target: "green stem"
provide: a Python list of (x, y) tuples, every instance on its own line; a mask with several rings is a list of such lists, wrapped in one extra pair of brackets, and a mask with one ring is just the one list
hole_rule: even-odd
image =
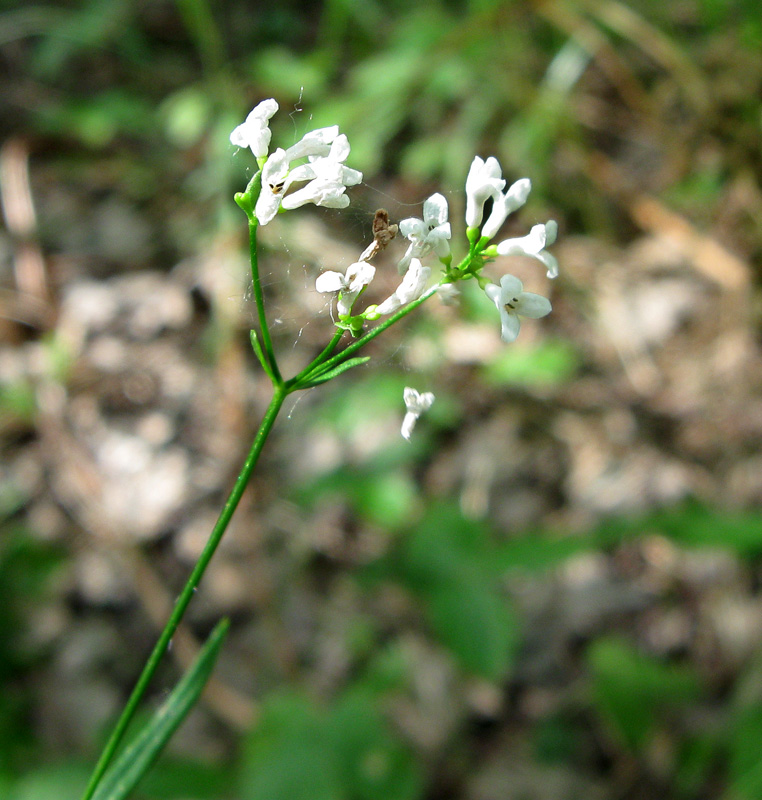
[(348, 359), (352, 355), (381, 333), (417, 308), (437, 291), (439, 284), (435, 284), (420, 297), (402, 308), (381, 324), (377, 326), (343, 350), (339, 354), (304, 371), (289, 382), (289, 386), (296, 384), (297, 380), (302, 381), (319, 368), (321, 372), (326, 371)]
[(283, 380), (278, 367), (266, 318), (262, 288), (258, 268), (257, 237), (258, 223), (255, 218), (249, 217), (249, 226), (250, 255), (253, 290), (258, 316), (264, 351), (271, 369), (274, 385), (283, 385)]
[(321, 353), (300, 372), (295, 376), (287, 381), (286, 384), (289, 388), (296, 386), (305, 376), (310, 374), (314, 369), (322, 365), (324, 361), (335, 349), (344, 333), (344, 329), (338, 329), (334, 334), (331, 340)]
[(176, 602), (171, 615), (154, 648), (123, 711), (100, 757), (83, 796), (81, 800), (90, 800), (122, 739), (141, 699), (182, 618), (187, 607), (192, 599), (205, 571), (225, 532), (245, 490), (266, 441), (289, 390), (283, 384), (275, 386), (273, 397), (260, 425), (248, 455), (200, 557)]

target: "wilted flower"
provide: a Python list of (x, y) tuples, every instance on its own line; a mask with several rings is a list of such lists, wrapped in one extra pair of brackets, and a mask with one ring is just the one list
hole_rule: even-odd
[(406, 440), (410, 440), (411, 435), (416, 422), (419, 416), (430, 408), (436, 398), (432, 392), (419, 393), (416, 389), (409, 387), (404, 387), (403, 396), (406, 408), (406, 413), (403, 420), (401, 428), (401, 434)]
[(511, 342), (517, 338), (520, 328), (520, 316), (535, 319), (543, 317), (550, 313), (552, 307), (548, 299), (537, 294), (523, 291), (523, 283), (513, 275), (504, 275), (501, 279), (499, 288), (496, 284), (488, 284), (485, 289), (487, 296), (494, 302), (500, 313), (502, 328), (501, 336), (504, 341)]

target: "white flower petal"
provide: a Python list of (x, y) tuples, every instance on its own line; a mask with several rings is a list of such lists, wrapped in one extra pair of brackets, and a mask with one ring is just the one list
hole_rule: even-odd
[(423, 217), (425, 221), (431, 225), (432, 221), (436, 225), (440, 225), (448, 221), (448, 205), (444, 196), (439, 193), (435, 193), (424, 202), (423, 211)]
[(321, 293), (330, 293), (340, 291), (347, 287), (347, 282), (345, 276), (340, 273), (333, 271), (328, 271), (321, 274), (316, 280), (316, 290)]
[(499, 255), (508, 255), (521, 254), (531, 256), (536, 256), (544, 247), (546, 238), (544, 225), (534, 225), (530, 231), (531, 232), (523, 237), (512, 238), (505, 240), (497, 245), (497, 251)]
[(454, 305), (458, 300), (460, 296), (460, 292), (454, 284), (450, 283), (446, 283), (438, 286), (437, 293), (441, 301), (445, 305)]
[(401, 427), (401, 433), (402, 437), (409, 441), (411, 437), (415, 424), (419, 416), (411, 412), (406, 412)]
[(522, 292), (520, 296), (515, 308), (517, 314), (529, 318), (536, 319), (544, 317), (551, 312), (552, 308), (550, 301), (546, 298), (538, 294), (527, 292)]
[(512, 185), (505, 194), (501, 194), (495, 197), (492, 210), (490, 216), (482, 228), (481, 235), (490, 239), (495, 235), (504, 222), (507, 216), (520, 207), (526, 202), (531, 189), (531, 181), (525, 178), (517, 181)]
[(250, 147), (255, 156), (259, 158), (265, 156), (270, 143), (271, 133), (268, 126), (268, 122), (278, 109), (278, 104), (273, 98), (261, 102), (250, 112), (245, 121), (234, 129), (230, 136), (231, 143), (240, 147)]
[(499, 309), (502, 305), (500, 300), (501, 296), (501, 291), (500, 287), (495, 284), (491, 283), (484, 288), (485, 293), (489, 299), (495, 303)]
[(547, 272), (547, 277), (553, 279), (559, 276), (559, 264), (557, 259), (550, 253), (544, 250), (536, 255), (536, 258), (542, 262), (546, 266)]
[(290, 162), (306, 156), (327, 156), (331, 150), (331, 144), (336, 138), (339, 130), (338, 126), (331, 126), (310, 131), (304, 135), (302, 139), (286, 151)]
[(355, 291), (366, 286), (375, 278), (376, 268), (368, 262), (360, 261), (352, 264), (348, 267), (346, 274), (346, 280), (349, 286), (350, 291)]
[(424, 221), (417, 218), (407, 218), (399, 222), (399, 231), (404, 237), (409, 239), (425, 237), (428, 229)]
[(396, 293), (394, 293), (376, 307), (376, 314), (379, 316), (383, 316), (391, 314), (397, 311), (402, 305), (401, 301)]
[(545, 225), (546, 237), (545, 247), (552, 245), (556, 240), (558, 232), (558, 223), (554, 220), (549, 220)]
[(351, 149), (346, 134), (341, 134), (336, 137), (331, 146), (328, 157), (333, 161), (340, 162), (344, 162), (349, 155)]
[(501, 278), (500, 286), (491, 283), (485, 287), (485, 292), (499, 310), (501, 319), (501, 335), (504, 341), (511, 342), (517, 337), (520, 329), (520, 315), (529, 318), (538, 318), (543, 317), (551, 312), (551, 304), (545, 297), (529, 292), (524, 292), (522, 282), (514, 276), (507, 274)]
[(489, 196), (496, 197), (502, 192), (506, 181), (501, 177), (502, 173), (499, 163), (494, 157), (489, 157), (486, 162), (476, 155), (470, 167), (466, 182), (466, 223), (468, 227), (475, 227), (481, 223), (483, 215), (483, 206)]
[(344, 166), (343, 165), (342, 174), (342, 181), (345, 186), (353, 186), (362, 182), (363, 178), (363, 173), (360, 171)]
[(403, 391), (403, 398), (406, 408), (406, 413), (401, 428), (401, 434), (405, 439), (409, 440), (416, 422), (419, 416), (430, 408), (435, 399), (434, 394), (430, 392), (420, 393), (415, 389), (411, 387), (405, 387)]
[(413, 258), (401, 284), (395, 292), (400, 300), (401, 304), (404, 305), (417, 299), (422, 295), (430, 274), (430, 268), (423, 267), (419, 259)]
[(263, 185), (255, 207), (255, 215), (260, 225), (267, 225), (277, 214), (281, 200), (281, 194), (272, 192), (269, 187)]
[(294, 209), (310, 202), (320, 206), (329, 207), (346, 207), (349, 203), (349, 198), (341, 197), (345, 190), (343, 184), (315, 179), (300, 189), (286, 196), (282, 203), (283, 207), (288, 210)]
[(501, 336), (502, 340), (508, 343), (515, 341), (519, 334), (520, 328), (520, 320), (518, 315), (507, 310), (503, 309), (501, 312)]
[(247, 123), (255, 119), (260, 120), (268, 120), (278, 111), (279, 107), (278, 103), (273, 98), (269, 98), (262, 101), (253, 109), (247, 117)]
[(515, 296), (523, 292), (523, 283), (516, 277), (510, 274), (506, 274), (501, 278), (500, 285), (502, 296), (502, 302), (506, 303), (511, 296)]

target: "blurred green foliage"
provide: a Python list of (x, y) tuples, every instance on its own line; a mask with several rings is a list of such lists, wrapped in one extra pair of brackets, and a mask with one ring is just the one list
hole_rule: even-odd
[(327, 708), (319, 708), (307, 698), (293, 693), (273, 695), (266, 703), (259, 723), (248, 740), (244, 754), (239, 795), (246, 800), (380, 800), (390, 797), (411, 800), (420, 796), (423, 786), (421, 767), (401, 740), (391, 734), (372, 693), (366, 685), (348, 689)]
[(656, 659), (644, 656), (626, 642), (613, 638), (601, 638), (590, 647), (587, 656), (592, 676), (593, 702), (597, 710), (616, 731), (626, 745), (636, 751), (645, 748), (654, 734), (654, 726), (677, 707), (687, 705), (699, 697), (699, 681), (688, 669), (664, 664)]
[(64, 558), (59, 548), (38, 542), (22, 527), (7, 519), (0, 522), (0, 686), (0, 779), (28, 761), (35, 749), (31, 731), (27, 723), (32, 697), (25, 689), (25, 676), (43, 655), (36, 650), (27, 630), (27, 615), (45, 599), (51, 577)]

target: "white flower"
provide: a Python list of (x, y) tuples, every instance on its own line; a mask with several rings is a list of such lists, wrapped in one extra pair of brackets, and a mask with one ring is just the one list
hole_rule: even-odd
[(501, 279), (499, 288), (496, 284), (490, 284), (486, 286), (485, 293), (495, 304), (501, 314), (502, 334), (502, 339), (507, 342), (512, 342), (517, 338), (520, 328), (519, 316), (535, 319), (543, 317), (550, 313), (552, 306), (546, 298), (536, 294), (523, 291), (523, 283), (513, 275), (504, 275)]
[(412, 387), (404, 387), (403, 396), (406, 408), (406, 413), (403, 420), (401, 428), (401, 434), (406, 440), (410, 440), (411, 435), (416, 422), (419, 416), (430, 408), (435, 399), (434, 394), (430, 392), (420, 393)]
[(543, 248), (554, 243), (557, 237), (558, 225), (553, 219), (544, 224), (539, 224), (532, 227), (529, 234), (523, 237), (507, 239), (497, 245), (497, 254), (504, 255), (522, 254), (538, 259), (547, 267), (547, 278), (557, 278), (559, 267), (557, 259)]
[(306, 180), (310, 181), (306, 186), (283, 198), (282, 205), (284, 209), (293, 209), (310, 202), (322, 207), (343, 208), (349, 205), (349, 198), (344, 195), (346, 187), (358, 184), (362, 179), (362, 172), (346, 167), (343, 162), (348, 156), (350, 149), (346, 136), (342, 134), (333, 141), (326, 155), (321, 157), (311, 156), (309, 162), (293, 169), (288, 178), (288, 184)]
[(259, 103), (248, 115), (245, 122), (235, 128), (230, 136), (231, 143), (239, 147), (250, 147), (254, 155), (258, 158), (264, 157), (267, 153), (271, 137), (271, 132), (269, 128), (269, 119), (278, 111), (278, 103), (273, 99), (268, 99)]
[(481, 231), (481, 236), (490, 239), (495, 235), (509, 214), (525, 204), (531, 189), (531, 181), (526, 177), (513, 183), (505, 194), (499, 193), (494, 199), (492, 210)]
[(337, 138), (339, 127), (335, 125), (311, 131), (305, 134), (299, 142), (286, 150), (289, 162), (307, 156), (311, 157), (328, 155), (331, 147), (331, 143)]
[[(359, 183), (362, 179), (362, 172), (346, 167), (342, 162), (349, 156), (350, 148), (345, 135), (337, 135), (338, 126), (311, 131), (298, 143), (286, 151), (279, 148), (270, 155), (262, 170), (262, 186), (255, 213), (260, 224), (265, 225), (273, 219), (281, 205), (286, 209), (293, 209), (310, 202), (323, 207), (344, 208), (349, 204), (349, 198), (344, 195), (346, 187)], [(306, 155), (309, 161), (290, 170), (291, 161)], [(286, 194), (291, 184), (308, 181), (307, 185), (290, 194)]]
[(501, 168), (496, 158), (490, 157), (485, 161), (476, 155), (470, 168), (466, 181), (466, 223), (468, 228), (477, 226), (482, 222), (484, 204), (489, 197), (496, 198), (502, 191), (505, 185), (505, 181), (501, 175)]
[(430, 274), (430, 268), (423, 266), (418, 258), (412, 258), (409, 268), (399, 286), (392, 295), (376, 307), (375, 311), (376, 315), (384, 315), (393, 313), (403, 306), (419, 298), (423, 293)]
[(261, 191), (255, 207), (255, 214), (260, 224), (264, 225), (270, 222), (277, 214), (286, 185), (289, 168), (289, 163), (286, 153), (283, 149), (277, 148), (269, 157), (263, 166), (261, 180)]
[(316, 281), (316, 288), (318, 292), (323, 293), (340, 292), (337, 306), (340, 315), (350, 314), (352, 305), (359, 294), (373, 279), (375, 275), (375, 267), (368, 263), (360, 261), (352, 264), (348, 267), (345, 276), (338, 272), (328, 271), (320, 275)]
[(423, 208), (423, 219), (413, 218), (402, 220), (399, 224), (400, 233), (411, 241), (406, 253), (398, 264), (400, 275), (406, 271), (412, 258), (420, 258), (434, 250), (439, 258), (446, 257), (450, 252), (449, 240), (451, 236), (451, 229), (448, 221), (448, 206), (444, 195), (437, 193), (425, 200)]
[(437, 288), (437, 293), (441, 301), (445, 305), (452, 305), (456, 304), (460, 296), (460, 291), (454, 283), (445, 283), (439, 285)]

